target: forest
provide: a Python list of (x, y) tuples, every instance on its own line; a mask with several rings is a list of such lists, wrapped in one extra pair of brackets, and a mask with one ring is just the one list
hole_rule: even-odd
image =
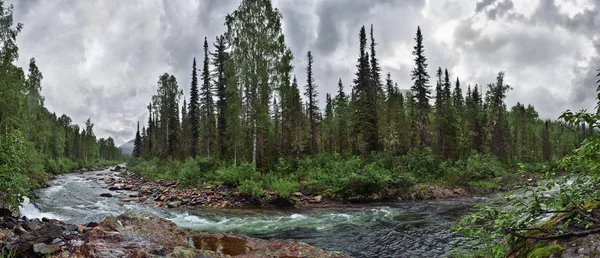
[[(390, 189), (401, 189), (414, 183), (431, 182), (438, 184), (481, 186), (494, 189), (498, 186), (490, 180), (513, 175), (518, 171), (542, 171), (569, 153), (595, 132), (585, 123), (575, 126), (560, 120), (541, 119), (533, 106), (519, 103), (510, 108), (505, 104), (506, 93), (513, 87), (506, 84), (504, 72), (499, 72), (495, 81), (479, 85), (461, 85), (460, 78), (440, 66), (430, 75), (424, 44), (425, 37), (420, 28), (416, 28), (413, 56), (412, 83), (405, 91), (380, 66), (376, 47), (390, 47), (377, 45), (372, 26), (357, 28), (359, 45), (354, 80), (350, 82), (339, 81), (336, 92), (320, 92), (313, 74), (313, 64), (320, 59), (309, 51), (301, 55), (308, 63), (307, 67), (296, 68), (291, 65), (294, 55), (286, 45), (282, 25), (282, 14), (268, 1), (242, 1), (238, 9), (225, 17), (226, 33), (215, 38), (210, 48), (208, 38), (204, 38), (201, 65), (194, 58), (191, 68), (190, 92), (185, 97), (174, 76), (166, 73), (159, 76), (156, 93), (147, 106), (148, 120), (137, 126), (131, 170), (148, 178), (175, 179), (184, 184), (195, 185), (205, 182), (224, 183), (238, 188), (241, 192), (261, 196), (264, 188), (286, 197), (299, 188), (308, 193), (347, 197), (367, 197), (373, 194), (388, 195)], [(299, 82), (293, 73), (306, 72), (306, 82)], [(325, 93), (325, 105), (318, 104), (317, 95)]]
[(43, 185), (52, 175), (70, 172), (75, 169), (107, 166), (122, 160), (121, 150), (115, 146), (115, 141), (111, 137), (97, 139), (93, 131), (94, 125), (89, 118), (84, 122), (85, 126), (81, 127), (65, 114), (59, 116), (45, 107), (42, 92), (43, 73), (37, 67), (35, 58), (31, 58), (27, 68), (19, 67), (15, 65), (19, 55), (16, 40), (23, 27), (21, 23), (13, 24), (13, 7), (4, 5), (4, 1), (0, 1), (0, 140), (0, 188), (2, 192), (0, 196), (0, 207), (14, 208), (21, 204), (23, 197), (31, 195), (30, 189)]

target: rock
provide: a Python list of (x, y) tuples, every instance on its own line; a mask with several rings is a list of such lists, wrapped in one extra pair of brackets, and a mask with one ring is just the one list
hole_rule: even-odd
[(21, 227), (28, 231), (35, 230), (33, 231), (40, 229), (41, 226), (39, 224), (29, 220), (25, 220), (22, 224), (21, 222)]
[(91, 228), (95, 227), (99, 225), (97, 222), (90, 222), (85, 226)]
[(179, 201), (173, 201), (175, 202), (171, 202), (167, 204), (167, 207), (170, 208), (176, 208), (180, 206), (181, 202)]
[(140, 196), (139, 193), (133, 193), (128, 196), (131, 198), (135, 198)]
[(202, 249), (206, 249), (228, 255), (234, 256), (246, 254), (255, 249), (253, 244), (244, 237), (230, 234), (212, 233), (214, 234), (208, 234), (201, 236), (193, 236), (192, 239), (195, 248)]
[(17, 235), (22, 235), (27, 233), (29, 232), (22, 227), (18, 225), (13, 228), (13, 232)]
[(303, 197), (304, 195), (300, 192), (295, 192), (294, 191), (293, 196), (299, 197)]
[(56, 245), (47, 245), (43, 243), (35, 243), (37, 244), (33, 244), (33, 248), (34, 252), (42, 254), (51, 254), (59, 250), (59, 247)]
[(320, 195), (313, 197), (313, 201), (316, 203), (320, 203), (322, 200), (322, 196)]
[(123, 189), (122, 186), (120, 186), (114, 185), (116, 186), (112, 186), (108, 188), (108, 190), (113, 191), (121, 190)]
[(122, 188), (125, 190), (131, 190), (136, 186), (132, 185), (127, 185)]
[(110, 198), (114, 196), (110, 193), (103, 193), (99, 195), (102, 197)]
[(79, 233), (83, 233), (84, 229), (85, 229), (83, 225), (77, 225), (77, 230)]

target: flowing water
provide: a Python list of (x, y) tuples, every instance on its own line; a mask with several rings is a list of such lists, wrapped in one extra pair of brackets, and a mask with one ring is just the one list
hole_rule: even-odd
[(99, 194), (109, 192), (102, 180), (92, 180), (115, 172), (105, 171), (63, 175), (59, 176), (51, 182), (49, 187), (36, 191), (38, 197), (34, 205), (26, 201), (21, 210), (22, 215), (32, 218), (46, 217), (59, 219), (71, 223), (85, 223), (91, 221), (99, 221), (109, 215), (119, 215), (130, 209), (153, 213), (170, 220), (180, 226), (210, 232), (230, 232), (268, 239), (286, 239), (300, 241), (332, 251), (343, 251), (355, 257), (444, 257), (451, 249), (465, 241), (459, 235), (451, 231), (451, 227), (477, 202), (483, 201), (483, 198), (472, 198), (445, 200), (406, 202), (389, 202), (364, 205), (350, 205), (326, 208), (307, 208), (298, 210), (248, 209), (215, 210), (182, 208), (169, 210), (162, 208), (157, 209), (140, 204), (123, 202), (118, 198), (103, 198)]

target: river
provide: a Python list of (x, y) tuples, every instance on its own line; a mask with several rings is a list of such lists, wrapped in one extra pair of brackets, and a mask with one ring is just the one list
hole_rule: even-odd
[(103, 181), (94, 179), (115, 173), (108, 170), (77, 174), (68, 174), (59, 176), (50, 182), (50, 186), (36, 192), (38, 197), (34, 204), (26, 201), (21, 209), (21, 214), (30, 218), (55, 218), (71, 223), (81, 224), (92, 221), (99, 221), (110, 215), (119, 215), (129, 209), (149, 212), (171, 220), (179, 226), (209, 232), (230, 232), (268, 239), (283, 239), (301, 241), (330, 251), (343, 251), (355, 257), (445, 257), (450, 250), (465, 240), (459, 235), (451, 231), (451, 227), (465, 214), (469, 212), (474, 203), (484, 201), (484, 198), (466, 198), (446, 200), (418, 201), (401, 201), (323, 208), (305, 208), (298, 210), (254, 209), (229, 209), (219, 210), (179, 208), (175, 209), (155, 208), (140, 204), (123, 202), (118, 198), (108, 198), (100, 197), (101, 193), (109, 192)]

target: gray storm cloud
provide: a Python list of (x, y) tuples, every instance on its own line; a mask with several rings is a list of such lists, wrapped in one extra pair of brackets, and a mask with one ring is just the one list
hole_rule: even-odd
[[(338, 79), (342, 79), (346, 89), (350, 90), (358, 52), (358, 31), (360, 26), (374, 24), (378, 55), (384, 73), (389, 72), (402, 89), (411, 86), (409, 73), (413, 63), (411, 53), (417, 25), (423, 28), (430, 75), (439, 66), (449, 69), (453, 78), (460, 77), (464, 89), (470, 84), (484, 85), (493, 82), (498, 71), (505, 71), (507, 83), (514, 86), (507, 99), (509, 106), (517, 102), (533, 104), (543, 118), (555, 118), (566, 109), (594, 108), (595, 71), (600, 67), (600, 39), (596, 36), (600, 26), (599, 1), (573, 1), (570, 5), (549, 0), (531, 1), (491, 0), (401, 1), (323, 0), (319, 1), (273, 0), (283, 15), (283, 25), (287, 43), (294, 53), (294, 72), (301, 85), (305, 84), (306, 52), (310, 50), (314, 53), (316, 82), (319, 87), (319, 104), (324, 105), (325, 94), (335, 92)], [(192, 58), (202, 59), (202, 40), (207, 37), (211, 46), (214, 38), (224, 32), (224, 17), (239, 5), (239, 1), (231, 0), (141, 1), (7, 0), (15, 5), (15, 19), (26, 26), (18, 39), (21, 58), (18, 63), (24, 67), (29, 57), (35, 57), (44, 75), (43, 92), (49, 109), (72, 117), (74, 122), (81, 124), (89, 117), (94, 121), (96, 135), (103, 137), (113, 136), (119, 144), (132, 138), (137, 121), (146, 122), (146, 106), (155, 90), (158, 76), (166, 72), (174, 74), (186, 94), (189, 89)]]

